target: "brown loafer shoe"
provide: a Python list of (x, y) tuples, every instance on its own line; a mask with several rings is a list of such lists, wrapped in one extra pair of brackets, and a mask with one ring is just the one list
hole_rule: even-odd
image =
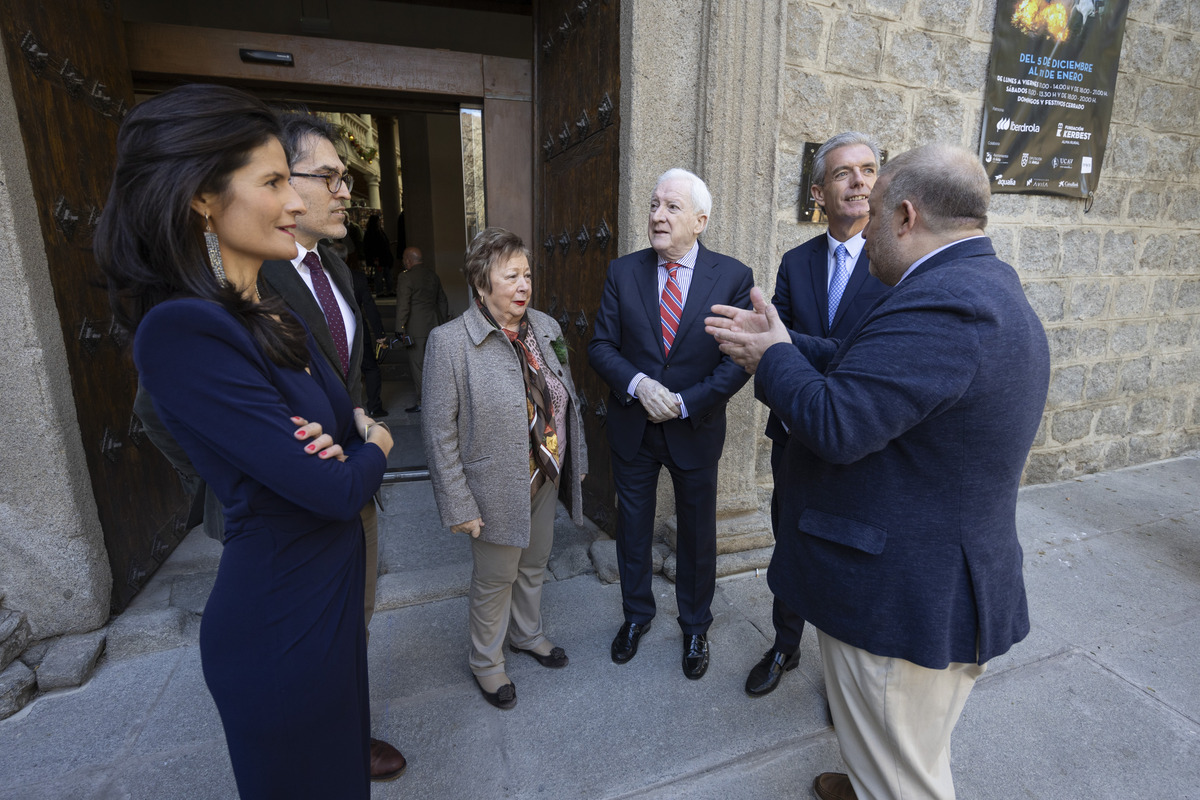
[(370, 780), (377, 782), (384, 782), (393, 780), (401, 776), (408, 766), (405, 757), (392, 745), (384, 741), (372, 738), (370, 742)]
[(857, 796), (847, 775), (840, 773), (827, 772), (819, 775), (815, 778), (813, 785), (813, 791), (820, 800), (857, 800)]

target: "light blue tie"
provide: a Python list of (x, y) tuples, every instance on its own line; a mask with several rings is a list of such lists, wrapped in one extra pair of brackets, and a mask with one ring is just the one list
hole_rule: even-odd
[(848, 252), (844, 244), (839, 244), (835, 252), (836, 260), (836, 268), (829, 286), (828, 295), (828, 325), (831, 330), (837, 309), (848, 282), (849, 274), (847, 267)]

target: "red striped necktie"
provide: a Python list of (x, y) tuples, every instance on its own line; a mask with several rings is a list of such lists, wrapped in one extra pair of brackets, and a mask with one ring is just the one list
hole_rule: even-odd
[(662, 292), (660, 303), (660, 312), (664, 355), (669, 355), (676, 337), (682, 313), (683, 299), (681, 289), (676, 278), (677, 271), (681, 268), (680, 264), (673, 262), (664, 265), (668, 272), (668, 278)]

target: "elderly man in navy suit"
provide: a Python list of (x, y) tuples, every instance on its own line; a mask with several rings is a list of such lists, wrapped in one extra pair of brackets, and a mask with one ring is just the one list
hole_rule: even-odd
[(701, 679), (710, 663), (707, 633), (713, 619), (710, 606), (715, 591), (717, 471), (726, 433), (726, 402), (748, 381), (748, 374), (730, 359), (703, 330), (703, 316), (714, 303), (748, 308), (753, 277), (749, 268), (735, 259), (709, 251), (698, 242), (711, 212), (712, 198), (702, 179), (687, 171), (673, 168), (660, 177), (650, 198), (648, 234), (652, 247), (615, 260), (610, 264), (588, 354), (590, 363), (612, 390), (606, 429), (612, 453), (613, 478), (619, 505), (616, 540), (625, 620), (611, 646), (611, 659), (620, 665), (632, 659), (656, 612), (652, 586), (652, 549), (658, 475), (664, 465), (672, 477), (676, 501), (677, 539), (676, 597), (683, 638), (683, 672), (688, 679)]
[(847, 774), (822, 773), (813, 786), (819, 798), (954, 798), (949, 745), (952, 730), (985, 663), (1028, 635), (1029, 622), (1015, 518), (1017, 486), (1044, 407), (1049, 377), (1048, 344), (1041, 324), (1026, 299), (1017, 272), (998, 259), (984, 231), (990, 197), (988, 179), (976, 156), (955, 146), (929, 145), (897, 156), (883, 168), (871, 196), (865, 243), (872, 273), (892, 288), (843, 342), (790, 333), (755, 288), (755, 312), (717, 306), (706, 324), (725, 352), (756, 375), (756, 385), (791, 432), (784, 459), (785, 492), (781, 496), (780, 535), (767, 576), (773, 592), (817, 629), (829, 702)]
[[(869, 272), (869, 259), (863, 251), (863, 232), (869, 215), (868, 199), (879, 170), (880, 156), (878, 145), (864, 134), (852, 131), (839, 134), (828, 140), (815, 152), (811, 195), (827, 216), (828, 230), (784, 254), (778, 271), (772, 302), (786, 328), (810, 336), (841, 339), (847, 336), (861, 317), (888, 288)], [(805, 621), (778, 597), (773, 600), (772, 617), (776, 640), (750, 672), (744, 687), (750, 696), (765, 696), (777, 687), (785, 671), (794, 669), (799, 663), (799, 647)], [(773, 411), (769, 417), (765, 433), (772, 441), (771, 465), (775, 488), (783, 485), (781, 468), (789, 431)], [(778, 487), (771, 497), (772, 534), (778, 539)]]

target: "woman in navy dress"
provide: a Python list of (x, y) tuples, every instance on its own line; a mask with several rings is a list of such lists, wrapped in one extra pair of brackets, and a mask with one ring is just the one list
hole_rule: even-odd
[(260, 301), (255, 284), (263, 260), (293, 258), (297, 251), (291, 230), (304, 205), (289, 183), (288, 165), (273, 112), (260, 101), (232, 88), (192, 85), (171, 90), (132, 109), (121, 127), (114, 183), (95, 239), (96, 258), (107, 275), (114, 318), (134, 335), (133, 358), (158, 415), (225, 507), (226, 540), (216, 581), (203, 616), (200, 641), (204, 677), (221, 716), (241, 798), (369, 798), (369, 714), (362, 596), (365, 567), (360, 510), (379, 487), (392, 441), (387, 428), (354, 409), (340, 380), (331, 370), (302, 323), (278, 300)]

